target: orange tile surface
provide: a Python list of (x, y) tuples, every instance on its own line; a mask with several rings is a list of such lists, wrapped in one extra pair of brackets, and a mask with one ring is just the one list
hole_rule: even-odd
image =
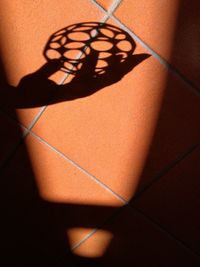
[(200, 33), (199, 25), (200, 21), (200, 5), (198, 1), (191, 2), (187, 0), (179, 1), (180, 0), (170, 1), (165, 0), (159, 2), (155, 0), (145, 1), (146, 0), (138, 1), (131, 1), (125, 0), (121, 2), (120, 7), (116, 10), (115, 15), (120, 20), (142, 39), (146, 43), (160, 55), (172, 63), (182, 73), (198, 87), (200, 86), (199, 70), (199, 41), (198, 37)]
[(134, 1), (123, 0), (114, 15), (118, 18), (135, 33), (151, 47), (160, 54), (169, 60), (171, 54), (171, 50), (173, 43), (174, 33), (176, 25), (177, 14), (179, 6), (178, 5), (179, 1), (177, 0), (172, 2), (166, 1), (158, 2), (155, 0), (146, 1), (144, 0), (138, 1)]
[[(150, 121), (155, 125), (154, 116), (158, 111), (163, 88), (163, 83), (166, 72), (155, 59), (150, 57), (137, 66), (120, 81), (97, 92), (87, 97), (68, 102), (63, 102), (49, 107), (32, 130), (37, 134), (88, 171), (114, 190), (124, 198), (130, 198), (137, 184), (137, 179), (142, 168), (141, 164), (145, 156), (144, 154), (148, 147), (151, 136), (152, 125), (147, 123)], [(153, 81), (155, 75), (159, 77), (159, 82), (157, 86)], [(138, 53), (145, 52), (138, 48)]]
[(111, 0), (97, 0), (96, 2), (100, 4), (105, 10), (108, 10), (110, 7), (115, 1)]
[(200, 183), (199, 179), (200, 173), (200, 149), (196, 149), (193, 153), (182, 161), (166, 175), (145, 192), (135, 201), (134, 205), (150, 216), (155, 221), (166, 228), (170, 232), (185, 243), (190, 247), (199, 253), (200, 251), (200, 236), (199, 231), (200, 219), (199, 217), (200, 201), (199, 197), (200, 193)]
[[(31, 136), (26, 137), (26, 144), (28, 151), (25, 146), (21, 146), (13, 159), (8, 165), (1, 177), (1, 198), (9, 197), (8, 201), (2, 203), (2, 210), (9, 209), (9, 213), (4, 212), (4, 219), (7, 225), (4, 232), (8, 234), (10, 224), (10, 220), (18, 214), (15, 223), (15, 229), (21, 228), (25, 224), (27, 229), (21, 232), (21, 237), (18, 236), (19, 232), (14, 235), (19, 243), (19, 247), (24, 245), (18, 239), (22, 239), (29, 246), (31, 246), (30, 242), (34, 242), (33, 246), (39, 246), (37, 250), (33, 250), (33, 253), (44, 249), (43, 246), (47, 246), (46, 250), (50, 250), (52, 245), (66, 250), (66, 252), (78, 242), (79, 242), (95, 228), (102, 224), (105, 220), (115, 212), (123, 203), (111, 193), (98, 184), (76, 167), (71, 164), (47, 146)], [(47, 228), (46, 238), (44, 242), (48, 241), (47, 236), (49, 236), (50, 244), (37, 244), (40, 231), (44, 231)], [(27, 240), (31, 234), (36, 235), (36, 240)], [(12, 249), (16, 250), (17, 247), (14, 241)]]
[[(135, 211), (127, 207), (121, 214), (106, 225), (103, 230), (109, 231), (114, 235), (111, 244), (107, 248), (105, 255), (99, 258), (95, 258), (95, 252), (98, 254), (100, 250), (96, 249), (97, 244), (101, 242), (102, 229), (96, 233), (73, 252), (77, 255), (80, 256), (80, 262), (87, 263), (93, 262), (94, 266), (139, 266), (143, 267), (148, 266), (198, 266), (200, 262), (198, 258), (191, 254), (178, 243), (177, 243), (165, 233), (154, 225), (146, 221), (145, 218)], [(84, 252), (89, 254), (87, 257), (81, 257)]]
[[(60, 0), (55, 3), (54, 2), (36, 1), (29, 3), (25, 1), (7, 1), (2, 0), (0, 6), (0, 25), (1, 23), (0, 32), (1, 36), (5, 36), (1, 40), (0, 50), (2, 59), (7, 76), (8, 82), (14, 86), (17, 86), (21, 78), (37, 70), (46, 62), (43, 54), (43, 50), (51, 34), (60, 29), (74, 23), (89, 21), (99, 21), (105, 15), (87, 1), (75, 0), (68, 2), (69, 1)], [(18, 110), (18, 117), (26, 126), (29, 125), (32, 120), (39, 110), (38, 108), (34, 109), (22, 109)], [(38, 83), (36, 86), (36, 95), (43, 93), (43, 88)], [(4, 103), (9, 106), (9, 100)], [(46, 96), (48, 101), (48, 96)]]
[(167, 82), (166, 89), (158, 119), (147, 158), (144, 165), (143, 172), (140, 177), (140, 183), (138, 186), (138, 190), (142, 189), (146, 185), (148, 184), (163, 171), (174, 161), (175, 161), (182, 155), (192, 147), (199, 142), (200, 134), (199, 118), (200, 112), (200, 99), (181, 82), (174, 76), (170, 75)]
[[(7, 266), (53, 266), (153, 266), (200, 266), (199, 195), (199, 180), (200, 102), (198, 88), (200, 84), (199, 71), (199, 3), (195, 1), (154, 1), (103, 0), (41, 1), (20, 1), (2, 0), (0, 4), (0, 164), (1, 229), (0, 227), (2, 260), (7, 262)], [(139, 37), (133, 40), (134, 33)]]
[(56, 203), (59, 211), (59, 203), (61, 208), (63, 222), (66, 221), (65, 232), (66, 230), (66, 236), (70, 241), (70, 246), (72, 247), (99, 225), (108, 217), (112, 215), (118, 207), (123, 205), (123, 202), (110, 193), (76, 167), (72, 165), (43, 144), (39, 142), (33, 137), (27, 137), (27, 144), (30, 155), (38, 154), (37, 158), (33, 157), (30, 159), (32, 167), (34, 171), (36, 182), (39, 192), (41, 198), (51, 203)]

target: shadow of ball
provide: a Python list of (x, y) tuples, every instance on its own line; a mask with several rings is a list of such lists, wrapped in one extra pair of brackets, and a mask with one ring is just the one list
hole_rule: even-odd
[(85, 22), (71, 25), (58, 31), (51, 35), (44, 49), (43, 54), (47, 61), (54, 59), (59, 59), (62, 63), (61, 70), (67, 73), (75, 75), (78, 70), (80, 70), (86, 58), (90, 56), (93, 52), (98, 53), (98, 59), (95, 67), (94, 72), (99, 75), (104, 74), (109, 68), (109, 64), (115, 57), (119, 57), (121, 63), (127, 60), (133, 53), (135, 49), (136, 45), (133, 39), (128, 33), (121, 29), (115, 26), (106, 23), (92, 22)]

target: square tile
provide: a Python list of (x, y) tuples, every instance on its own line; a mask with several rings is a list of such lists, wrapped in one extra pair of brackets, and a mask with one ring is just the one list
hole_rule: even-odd
[[(78, 266), (90, 266), (89, 264), (96, 266), (139, 266), (143, 267), (148, 266), (198, 266), (200, 262), (200, 258), (194, 256), (194, 254), (189, 251), (163, 231), (159, 229), (154, 225), (149, 222), (142, 216), (131, 208), (125, 208), (123, 212), (98, 231), (76, 249), (74, 250), (74, 254), (77, 255)], [(112, 237), (110, 244), (106, 244), (106, 248), (103, 239), (105, 232), (109, 232)]]
[(199, 142), (200, 136), (199, 115), (200, 117), (200, 98), (189, 89), (184, 83), (180, 81), (173, 75), (169, 75), (166, 84), (166, 88), (161, 108), (158, 114), (158, 118), (156, 126), (153, 133), (151, 144), (149, 148), (148, 155), (145, 162), (138, 186), (138, 191), (155, 179), (181, 156), (183, 155)]
[(100, 4), (105, 10), (108, 10), (110, 7), (115, 1), (116, 0), (97, 0), (96, 2)]
[[(35, 1), (28, 3), (25, 1), (15, 1), (1, 1), (0, 18), (1, 27), (0, 31), (1, 39), (1, 56), (8, 82), (13, 87), (10, 93), (12, 96), (12, 90), (17, 90), (15, 87), (17, 86), (22, 78), (34, 72), (44, 65), (46, 61), (43, 55), (44, 48), (51, 34), (71, 24), (88, 21), (100, 21), (104, 14), (90, 3), (89, 1), (74, 0), (69, 2), (62, 0), (56, 2)], [(39, 98), (41, 98), (48, 103), (49, 95), (51, 91), (48, 94), (48, 88), (44, 88), (43, 84), (29, 79), (29, 84), (19, 99), (27, 104), (26, 98), (32, 97), (33, 102)], [(38, 108), (28, 107), (27, 105), (26, 109), (17, 109), (19, 120), (26, 126), (28, 126), (39, 110)], [(10, 106), (9, 97), (4, 102), (4, 108)], [(74, 14), (72, 16), (68, 14)]]
[(35, 260), (40, 260), (40, 257), (45, 258), (50, 261), (60, 257), (65, 257), (72, 247), (94, 229), (100, 225), (118, 209), (123, 203), (110, 192), (90, 178), (84, 173), (55, 152), (32, 136), (26, 137), (26, 145), (20, 147), (12, 161), (7, 166), (1, 174), (1, 207), (4, 227), (2, 228), (4, 232), (2, 239), (3, 249), (11, 251), (21, 254), (27, 251), (26, 257), (30, 258), (35, 255)]
[[(159, 107), (165, 85), (166, 71), (152, 56), (139, 63), (139, 55), (146, 52), (137, 43), (135, 53), (135, 59), (129, 61), (135, 63), (135, 68), (120, 79), (119, 68), (116, 68), (108, 78), (102, 81), (102, 90), (97, 89), (95, 94), (90, 93), (97, 83), (89, 84), (89, 78), (76, 86), (75, 88), (66, 87), (66, 94), (63, 89), (63, 96), (58, 94), (58, 99), (55, 98), (55, 102), (60, 99), (61, 103), (49, 106), (43, 115), (33, 129), (33, 131), (70, 158), (110, 187), (118, 194), (127, 199), (131, 197), (138, 182), (138, 178), (142, 170), (146, 152), (148, 148)], [(70, 101), (64, 101), (68, 95), (67, 89), (72, 90), (81, 90), (86, 91), (85, 97), (81, 97)], [(159, 78), (155, 82), (155, 77)]]
[[(153, 57), (149, 57), (127, 74), (119, 81), (87, 97), (55, 104), (49, 107), (32, 130), (99, 179), (128, 201), (134, 195), (135, 191), (140, 189), (151, 181), (164, 168), (199, 140), (199, 132), (198, 121), (200, 109), (199, 98), (190, 91), (186, 85), (170, 74)], [(137, 43), (135, 54), (145, 53)], [(88, 82), (77, 85), (87, 91)]]
[(159, 2), (155, 0), (147, 1), (144, 0), (140, 1), (132, 1), (124, 0), (114, 14), (114, 15), (135, 33), (156, 52), (171, 63), (184, 75), (193, 82), (195, 86), (199, 88), (200, 84), (199, 72), (200, 72), (199, 56), (200, 44), (199, 46), (200, 26), (200, 5), (198, 1), (194, 1), (192, 2), (188, 0), (178, 1), (169, 1), (165, 0)]
[(159, 181), (155, 183), (138, 198), (132, 204), (141, 210), (155, 221), (161, 225), (189, 247), (199, 253), (200, 243), (200, 220), (199, 216), (200, 202), (200, 183), (199, 179), (200, 173), (200, 149), (198, 148), (173, 168), (163, 177)]

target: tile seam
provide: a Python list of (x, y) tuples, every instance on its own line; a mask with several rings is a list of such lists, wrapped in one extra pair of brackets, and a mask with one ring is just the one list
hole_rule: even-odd
[(198, 96), (200, 96), (200, 89), (189, 79), (184, 75), (173, 65), (166, 60), (160, 55), (155, 51), (144, 41), (135, 33), (131, 30), (116, 17), (112, 14), (109, 14), (110, 18), (114, 20), (113, 21), (124, 30), (129, 33), (134, 40), (135, 40), (144, 48), (150, 53), (151, 53), (154, 58), (168, 70), (172, 73), (180, 80), (186, 84), (188, 88), (189, 89), (195, 94)]
[(6, 167), (8, 163), (9, 165), (9, 163), (12, 159), (18, 150), (20, 146), (21, 146), (23, 142), (23, 138), (21, 137), (19, 141), (14, 145), (5, 159), (6, 160), (3, 160), (0, 164), (0, 174)]
[(104, 9), (104, 7), (99, 3), (95, 0), (90, 0), (90, 2), (91, 2), (99, 9), (104, 12), (108, 14), (112, 14), (119, 6), (123, 0), (113, 0), (112, 4), (109, 6), (108, 10)]
[[(21, 146), (20, 145), (23, 141), (24, 137), (25, 139), (29, 133), (35, 125), (39, 120), (45, 111), (48, 107), (48, 105), (46, 105), (42, 107), (41, 106), (40, 110), (33, 119), (27, 127), (23, 125), (23, 124), (8, 113), (3, 110), (0, 107), (0, 112), (1, 112), (6, 115), (14, 122), (18, 125), (19, 125), (26, 130), (25, 131), (22, 135), (22, 139), (21, 137), (20, 140), (19, 145), (17, 145), (17, 148)], [(2, 166), (7, 165), (7, 164), (12, 158), (16, 151), (16, 146), (14, 146), (11, 150), (8, 156), (3, 162), (2, 165), (0, 162), (0, 171), (2, 167)], [(68, 73), (64, 75), (63, 76), (58, 83), (58, 85), (62, 85), (65, 81), (69, 75)], [(105, 22), (108, 18), (109, 20), (109, 16), (107, 14), (103, 16), (102, 17), (100, 21), (101, 22)]]
[(140, 214), (142, 215), (144, 219), (156, 227), (161, 231), (166, 234), (179, 244), (181, 246), (186, 249), (186, 250), (194, 255), (200, 259), (200, 253), (197, 252), (193, 249), (185, 242), (179, 238), (174, 234), (170, 231), (168, 230), (162, 225), (155, 221), (152, 217), (148, 215), (139, 208), (134, 206), (128, 205), (131, 209), (135, 210)]
[(135, 195), (131, 201), (133, 203), (143, 194), (150, 188), (158, 182), (165, 177), (165, 175), (175, 168), (175, 167), (191, 155), (194, 151), (200, 147), (200, 143), (196, 143), (198, 144), (195, 144), (188, 149), (186, 150), (182, 153), (178, 155), (174, 161), (172, 161), (166, 166), (156, 175), (154, 177), (150, 183), (149, 183), (142, 189), (137, 193)]
[(160, 55), (155, 51), (133, 31), (128, 28), (125, 24), (121, 22), (119, 18), (118, 18), (114, 15), (113, 14), (119, 5), (123, 1), (119, 1), (119, 3), (117, 7), (111, 12), (107, 12), (107, 11), (103, 9), (103, 7), (94, 0), (89, 0), (91, 1), (99, 8), (104, 12), (108, 14), (109, 18), (113, 19), (118, 26), (119, 26), (124, 30), (130, 34), (138, 43), (150, 53), (151, 53), (153, 57), (157, 60), (168, 70), (172, 73), (180, 80), (185, 83), (190, 90), (195, 94), (198, 96), (200, 96), (200, 88), (199, 88), (194, 84), (192, 80), (189, 79), (177, 69), (174, 65), (170, 63), (166, 60)]
[[(43, 106), (45, 107), (42, 107), (40, 112), (36, 115), (36, 119), (34, 120), (33, 121), (28, 128), (26, 133), (22, 136), (26, 137), (29, 133), (29, 132), (33, 127), (35, 124), (39, 119), (47, 107), (48, 106)], [(158, 179), (158, 176), (157, 175), (153, 182), (153, 183), (148, 186), (145, 190), (141, 192), (141, 194), (145, 191), (153, 184), (161, 178), (170, 170), (177, 164), (182, 160), (179, 160), (176, 164), (168, 169), (168, 170), (163, 173), (163, 170), (161, 173)], [(84, 168), (80, 167), (80, 170), (84, 171), (88, 174), (87, 175), (91, 176), (91, 175), (101, 183), (102, 186), (102, 182), (97, 178), (91, 174), (87, 172)], [(106, 15), (102, 18), (101, 22), (108, 20), (110, 16), (106, 11)], [(73, 162), (71, 159), (65, 156), (67, 160)], [(121, 2), (122, 1), (115, 1), (115, 3), (118, 2), (118, 6)], [(74, 162), (74, 163), (76, 167), (80, 166), (78, 164)], [(63, 78), (62, 78), (60, 83), (58, 84), (62, 84), (62, 82)], [(127, 32), (127, 28), (125, 25), (124, 27)], [(121, 200), (126, 202), (123, 203), (127, 203), (123, 198)], [(136, 196), (136, 198), (140, 196), (140, 192), (139, 195)], [(112, 193), (116, 194), (113, 190)], [(99, 4), (97, 3), (95, 4), (99, 6)], [(50, 145), (50, 146), (52, 149), (54, 148)], [(56, 150), (54, 151), (58, 153), (58, 151)], [(107, 185), (103, 185), (106, 187), (107, 189)], [(14, 152), (15, 150), (17, 148), (14, 148)], [(138, 36), (139, 40), (141, 39)], [(94, 2), (93, 0), (90, 1)], [(22, 124), (19, 125), (23, 126)], [(131, 31), (130, 31), (131, 33), (133, 32)], [(120, 198), (122, 197), (120, 196), (119, 196)], [(135, 35), (134, 32), (133, 34)], [(109, 191), (111, 190), (110, 188)], [(118, 20), (117, 18), (116, 20)], [(12, 152), (11, 154), (13, 154)]]
[(103, 228), (103, 226), (109, 224), (109, 223), (112, 219), (117, 217), (123, 210), (126, 206), (127, 208), (127, 204), (123, 205), (125, 206), (120, 207), (107, 218), (103, 221), (105, 222), (100, 223), (98, 227), (95, 228), (79, 242), (72, 247), (72, 251), (76, 249), (82, 245), (84, 243), (97, 232)]
[(99, 228), (94, 228), (93, 230), (82, 239), (74, 245), (72, 246), (71, 251), (73, 251), (77, 248), (79, 247), (84, 243), (93, 235), (97, 232)]
[(0, 109), (0, 113), (7, 117), (7, 118), (13, 122), (16, 127), (23, 128), (21, 129), (22, 131), (21, 136), (20, 136), (18, 141), (13, 145), (11, 149), (10, 148), (7, 157), (0, 162), (0, 173), (4, 167), (6, 167), (7, 164), (10, 160), (14, 156), (16, 152), (23, 142), (23, 139), (26, 134), (27, 134), (27, 130), (22, 124), (9, 114), (6, 112)]
[[(49, 106), (48, 104), (42, 107), (41, 108), (41, 109), (32, 121), (28, 127), (29, 130), (33, 130), (32, 129), (39, 120), (48, 107)], [(60, 85), (64, 84), (65, 81), (69, 75), (69, 73), (64, 74), (63, 76), (58, 83), (58, 85)], [(106, 22), (109, 18), (108, 14), (106, 14), (101, 18), (100, 23), (102, 22), (102, 23)], [(81, 57), (82, 54), (80, 53), (77, 58), (77, 59)]]
[(196, 257), (200, 258), (200, 254), (195, 251), (184, 242), (178, 238), (172, 233), (163, 227), (163, 226), (156, 222), (150, 217), (143, 212), (143, 211), (136, 207), (134, 207), (128, 204), (125, 205), (119, 208), (119, 209), (111, 215), (101, 224), (96, 228), (95, 228), (87, 235), (81, 240), (72, 247), (72, 251), (76, 249), (82, 245), (83, 244), (100, 230), (102, 229), (102, 226), (109, 224), (112, 220), (113, 218), (117, 220), (118, 215), (122, 212), (125, 207), (129, 207), (130, 208), (134, 211), (134, 210), (142, 216), (144, 220), (151, 224), (153, 226), (160, 231), (166, 235), (184, 249), (188, 251), (189, 253), (194, 255)]
[(31, 131), (29, 131), (29, 134), (33, 136), (39, 141), (44, 144), (53, 151), (61, 157), (66, 161), (86, 175), (87, 177), (92, 179), (95, 182), (102, 187), (107, 191), (109, 192), (119, 200), (123, 203), (121, 204), (127, 204), (127, 201), (114, 191), (108, 186), (100, 180), (95, 176), (86, 170), (73, 160), (68, 157), (68, 156), (64, 154), (56, 148), (50, 144), (42, 138), (33, 132)]
[[(175, 235), (169, 231), (164, 227), (160, 224), (153, 220), (150, 216), (146, 215), (143, 211), (132, 204), (126, 202), (124, 206), (118, 208), (120, 210), (127, 206), (141, 214), (144, 218), (144, 219), (166, 234), (177, 243), (194, 255), (199, 257), (200, 255), (200, 254), (195, 251), (183, 241), (180, 239)], [(85, 242), (94, 234), (99, 230), (101, 229), (101, 224), (100, 226), (96, 228), (82, 240), (74, 246), (74, 250), (75, 249), (80, 246)], [(200, 146), (198, 145), (196, 146), (194, 146), (182, 156), (181, 158), (172, 168), (176, 166), (176, 164), (177, 164), (183, 160), (188, 156), (196, 149)], [(106, 219), (103, 225), (106, 224), (108, 224), (114, 215), (113, 214), (108, 218)]]

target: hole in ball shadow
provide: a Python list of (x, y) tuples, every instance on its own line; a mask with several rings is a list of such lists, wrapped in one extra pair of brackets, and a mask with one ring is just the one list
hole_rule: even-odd
[[(92, 75), (95, 73), (95, 77), (102, 75), (103, 76), (114, 71), (116, 75), (122, 76), (132, 69), (131, 66), (133, 67), (141, 61), (147, 57), (147, 54), (145, 54), (136, 60), (133, 57), (133, 53), (136, 47), (136, 44), (131, 36), (123, 30), (115, 26), (106, 23), (92, 22), (84, 22), (71, 25), (60, 30), (51, 35), (45, 47), (43, 54), (47, 61), (54, 59), (52, 58), (58, 59), (62, 62), (61, 71), (71, 74), (75, 76), (80, 75), (81, 71), (85, 74)], [(93, 69), (90, 67), (87, 68), (86, 63), (89, 63), (92, 62)], [(76, 67), (81, 63), (83, 66), (84, 70)], [(100, 63), (103, 58), (104, 64)], [(65, 39), (65, 42), (60, 41)], [(94, 60), (96, 61), (94, 65)], [(123, 70), (119, 69), (123, 68)]]

